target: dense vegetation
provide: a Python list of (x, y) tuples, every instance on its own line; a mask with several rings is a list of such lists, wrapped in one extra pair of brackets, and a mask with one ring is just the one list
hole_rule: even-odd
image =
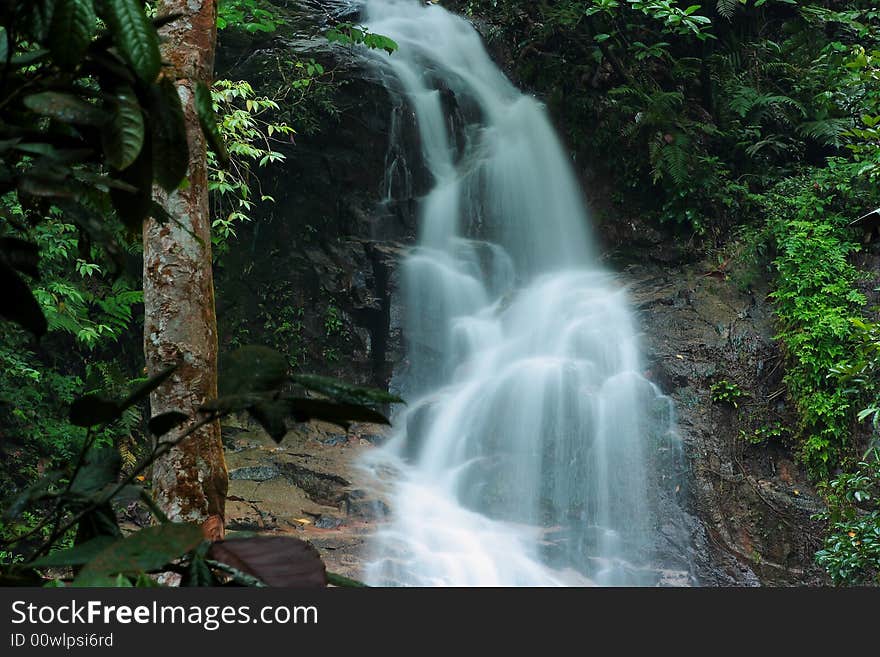
[[(387, 421), (366, 405), (399, 401), (390, 395), (314, 376), (290, 375), (287, 358), (266, 347), (244, 347), (227, 356), (221, 395), (189, 413), (172, 411), (148, 418), (146, 400), (177, 369), (174, 365), (148, 378), (141, 378), (140, 228), (146, 218), (188, 227), (152, 200), (155, 184), (168, 192), (188, 186), (187, 121), (196, 120), (210, 148), (208, 189), (214, 194), (213, 241), (220, 251), (257, 202), (272, 202), (260, 193), (254, 170), (284, 160), (272, 145), (294, 133), (276, 100), (257, 95), (247, 81), (218, 80), (211, 91), (202, 82), (195, 89), (196, 118), (188, 118), (159, 49), (158, 28), (180, 17), (172, 13), (157, 16), (153, 5), (135, 0), (45, 0), (6, 3), (0, 11), (0, 157), (0, 274), (5, 291), (0, 314), (0, 410), (4, 457), (0, 493), (6, 500), (0, 524), (0, 577), (5, 584), (39, 584), (47, 568), (82, 585), (155, 586), (147, 572), (176, 571), (184, 584), (202, 586), (229, 580), (246, 585), (321, 585), (328, 581), (316, 550), (294, 539), (243, 539), (216, 544), (214, 528), (170, 521), (144, 486), (152, 464), (203, 427), (232, 412), (247, 412), (280, 442), (288, 421), (323, 419), (347, 427), (349, 421)], [(238, 29), (273, 31), (281, 18), (256, 2), (222, 1), (219, 25), (235, 20)], [(160, 524), (124, 536), (120, 529), (120, 512), (131, 503), (144, 505)], [(332, 40), (393, 50), (394, 42), (343, 23), (332, 33)], [(303, 93), (324, 70), (316, 62), (290, 62), (290, 92)], [(248, 564), (259, 555), (274, 555), (274, 565), (260, 571)], [(302, 568), (292, 580), (287, 569), (298, 562)], [(304, 389), (323, 396), (320, 401), (302, 396)], [(162, 439), (180, 426), (173, 439)]]

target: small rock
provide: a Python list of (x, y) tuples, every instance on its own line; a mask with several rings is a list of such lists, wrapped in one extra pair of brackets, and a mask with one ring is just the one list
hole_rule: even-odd
[(348, 443), (348, 436), (344, 434), (332, 434), (327, 437), (318, 439), (322, 444), (330, 446), (335, 446)]
[(314, 527), (322, 529), (335, 529), (339, 527), (343, 524), (343, 520), (337, 517), (323, 514), (318, 517), (314, 523)]
[(229, 472), (229, 480), (241, 480), (262, 482), (270, 480), (281, 476), (280, 471), (275, 467), (271, 465), (262, 465), (258, 466), (248, 466), (235, 469)]

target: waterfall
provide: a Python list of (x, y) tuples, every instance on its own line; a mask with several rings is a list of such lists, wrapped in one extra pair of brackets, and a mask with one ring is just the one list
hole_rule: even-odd
[(589, 219), (574, 172), (541, 103), (517, 90), (491, 61), (477, 32), (467, 21), (439, 7), (416, 0), (366, 0), (364, 23), (374, 32), (393, 38), (400, 46), (393, 55), (371, 54), (372, 63), (416, 119), (420, 165), (431, 174), (430, 192), (420, 199), (418, 242), (401, 264), (408, 358), (393, 382), (410, 404), (396, 418), (392, 439), (367, 462), (376, 476), (390, 482), (391, 520), (374, 535), (365, 579), (371, 584), (433, 586), (651, 585), (687, 581), (687, 540), (676, 521), (680, 451), (671, 402), (644, 376), (636, 330), (623, 287), (598, 264), (589, 233)]

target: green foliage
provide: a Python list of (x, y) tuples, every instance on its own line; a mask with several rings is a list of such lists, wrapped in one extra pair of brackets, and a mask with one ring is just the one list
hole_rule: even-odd
[(356, 26), (351, 23), (340, 23), (327, 31), (326, 36), (327, 40), (331, 43), (338, 43), (344, 45), (363, 45), (370, 49), (376, 49), (383, 50), (390, 54), (398, 49), (398, 44), (388, 37), (380, 34), (373, 33), (363, 26)]
[(789, 430), (778, 422), (769, 425), (760, 426), (749, 432), (741, 429), (740, 436), (752, 445), (761, 445), (771, 441), (774, 442), (780, 442), (789, 435)]
[[(98, 436), (117, 430), (127, 410), (144, 399), (173, 373), (173, 367), (143, 381), (121, 396), (91, 394), (75, 399), (70, 408), (70, 423), (88, 429), (79, 453), (62, 468), (39, 479), (4, 504), (0, 535), (0, 554), (8, 573), (28, 583), (39, 582), (42, 568), (72, 568), (64, 578), (74, 586), (107, 586), (148, 585), (148, 574), (181, 570), (188, 573), (187, 581), (193, 585), (211, 585), (232, 575), (236, 582), (254, 585), (265, 583), (288, 586), (325, 584), (324, 566), (313, 547), (291, 538), (274, 539), (271, 550), (259, 539), (205, 545), (202, 529), (196, 525), (169, 523), (138, 483), (156, 460), (200, 429), (230, 412), (245, 411), (279, 442), (285, 436), (287, 417), (299, 423), (316, 419), (347, 426), (349, 421), (388, 422), (385, 416), (363, 404), (399, 400), (384, 393), (317, 377), (289, 377), (285, 357), (271, 349), (252, 345), (227, 356), (220, 382), (222, 396), (203, 405), (193, 417), (180, 413), (150, 425), (159, 436), (183, 425), (178, 435), (153, 443), (150, 453), (124, 473), (117, 450), (100, 446)], [(140, 501), (157, 517), (159, 524), (123, 537), (113, 505)], [(321, 392), (326, 398), (302, 397), (287, 393), (284, 385), (294, 383), (304, 388)]]
[(746, 394), (737, 384), (726, 380), (720, 380), (710, 386), (711, 396), (713, 402), (718, 403), (727, 403), (731, 405), (735, 408), (738, 408), (739, 402)]
[(816, 555), (817, 562), (825, 568), (835, 583), (850, 585), (880, 584), (880, 461), (877, 450), (872, 450), (853, 472), (841, 474), (824, 487), (824, 491), (828, 509), (817, 517), (830, 523), (829, 532), (822, 549)]
[(283, 16), (271, 3), (261, 0), (218, 0), (218, 10), (217, 25), (219, 30), (230, 29), (236, 29), (251, 33), (273, 33), (286, 22)]
[[(271, 197), (261, 193), (255, 169), (284, 161), (285, 155), (274, 149), (277, 145), (292, 139), (295, 131), (287, 124), (266, 118), (280, 109), (278, 101), (257, 95), (252, 86), (246, 81), (219, 80), (214, 84), (212, 92), (214, 109), (220, 117), (219, 129), (229, 154), (230, 163), (228, 167), (221, 166), (213, 150), (208, 153), (209, 175), (209, 188), (213, 193), (213, 215), (212, 226), (215, 244), (221, 245), (235, 235), (235, 224), (251, 220), (251, 212), (259, 201), (273, 201)], [(323, 74), (323, 68), (315, 64), (314, 74)]]
[(832, 160), (826, 169), (816, 170), (809, 176), (793, 178), (781, 184), (765, 197), (764, 202), (778, 251), (774, 264), (777, 271), (777, 288), (773, 293), (780, 330), (777, 337), (785, 347), (788, 365), (784, 381), (797, 407), (800, 420), (798, 432), (802, 440), (801, 455), (811, 474), (818, 478), (826, 478), (841, 464), (851, 445), (852, 421), (852, 400), (846, 388), (831, 372), (849, 367), (859, 351), (851, 323), (865, 303), (865, 297), (854, 288), (859, 274), (849, 260), (850, 254), (859, 248), (848, 228), (850, 217), (842, 213), (860, 193), (859, 186), (853, 187), (855, 164)]

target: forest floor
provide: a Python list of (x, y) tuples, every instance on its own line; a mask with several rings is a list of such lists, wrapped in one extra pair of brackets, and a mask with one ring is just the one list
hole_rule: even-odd
[(259, 428), (225, 426), (226, 457), (230, 478), (227, 502), (227, 528), (230, 533), (241, 531), (292, 535), (309, 541), (319, 549), (329, 571), (356, 579), (361, 577), (366, 554), (366, 540), (375, 530), (375, 525), (387, 515), (388, 507), (377, 493), (368, 473), (357, 465), (361, 456), (382, 440), (381, 428), (370, 425), (356, 425), (346, 433), (337, 426), (316, 423), (297, 427), (278, 445)]

